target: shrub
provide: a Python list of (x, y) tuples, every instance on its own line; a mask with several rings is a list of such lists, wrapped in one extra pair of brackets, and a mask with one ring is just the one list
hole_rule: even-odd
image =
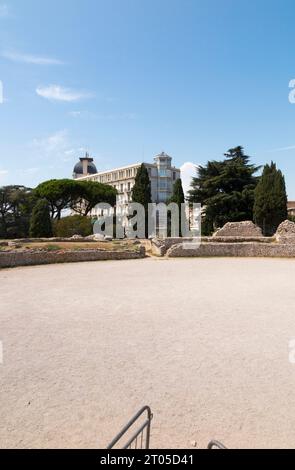
[(54, 236), (64, 238), (70, 238), (75, 235), (79, 235), (83, 237), (87, 237), (93, 233), (93, 228), (92, 223), (90, 218), (77, 215), (69, 216), (61, 219), (54, 222)]

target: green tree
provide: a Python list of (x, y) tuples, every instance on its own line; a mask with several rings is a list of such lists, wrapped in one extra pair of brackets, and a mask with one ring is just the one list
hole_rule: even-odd
[(280, 223), (288, 218), (287, 205), (287, 197), (285, 179), (281, 171), (277, 169), (276, 164), (272, 161), (270, 165), (265, 165), (262, 176), (256, 188), (255, 192), (254, 215), (254, 222), (261, 227), (265, 236), (273, 235)]
[(148, 205), (152, 202), (151, 189), (151, 184), (148, 171), (143, 163), (137, 173), (135, 179), (135, 183), (132, 190), (132, 202), (140, 204), (144, 207), (145, 211), (145, 227), (146, 237), (148, 237)]
[(51, 216), (54, 219), (60, 220), (64, 210), (71, 209), (83, 216), (87, 216), (96, 205), (101, 202), (105, 202), (114, 205), (116, 201), (116, 191), (113, 187), (99, 183), (90, 181), (81, 181), (75, 180), (64, 179), (60, 180), (52, 180), (41, 183), (35, 190), (35, 196), (42, 199), (46, 199), (49, 205)]
[(201, 203), (204, 209), (203, 230), (203, 235), (209, 235), (218, 227), (222, 226), (228, 222), (248, 220), (253, 220), (254, 193), (258, 180), (255, 174), (260, 168), (250, 164), (250, 157), (246, 156), (241, 146), (228, 150), (223, 161), (210, 161), (204, 166), (200, 166), (198, 170), (198, 175), (193, 180), (189, 194), (189, 201), (193, 203)]
[(71, 208), (80, 215), (84, 216), (88, 216), (98, 203), (105, 203), (109, 204), (113, 207), (115, 206), (117, 193), (116, 189), (111, 186), (91, 181), (76, 181), (77, 189), (75, 192), (76, 197), (72, 200), (71, 204)]
[(35, 201), (33, 195), (32, 190), (23, 186), (16, 185), (12, 186), (0, 187), (0, 237), (5, 238), (22, 238), (28, 236), (29, 230), (29, 223), (30, 217)]
[(35, 193), (36, 197), (47, 200), (50, 209), (51, 217), (60, 220), (63, 211), (70, 208), (74, 200), (76, 200), (79, 195), (79, 190), (76, 180), (62, 179), (60, 180), (50, 180), (42, 183), (35, 189)]
[(30, 227), (30, 237), (35, 238), (48, 238), (52, 237), (52, 228), (49, 208), (47, 200), (41, 199), (36, 204), (33, 210), (31, 218)]
[(132, 190), (132, 201), (143, 205), (147, 210), (149, 204), (152, 202), (151, 193), (151, 184), (148, 171), (143, 163), (137, 173), (135, 179), (135, 183)]

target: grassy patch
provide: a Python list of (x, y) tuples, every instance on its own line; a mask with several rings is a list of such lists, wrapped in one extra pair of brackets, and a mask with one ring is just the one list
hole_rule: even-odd
[(58, 245), (54, 244), (50, 244), (48, 245), (44, 245), (43, 249), (50, 252), (55, 251), (61, 251), (62, 249), (63, 248)]

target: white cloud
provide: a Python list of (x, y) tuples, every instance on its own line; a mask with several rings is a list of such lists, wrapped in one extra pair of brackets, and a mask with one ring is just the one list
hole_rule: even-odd
[(6, 51), (2, 52), (1, 56), (11, 61), (16, 62), (28, 64), (39, 65), (43, 65), (47, 66), (52, 65), (61, 65), (64, 63), (63, 62), (57, 59), (53, 58), (33, 55), (29, 54), (25, 54), (16, 52), (9, 51)]
[(191, 186), (192, 178), (196, 176), (198, 168), (198, 165), (195, 164), (190, 162), (185, 162), (181, 167), (181, 175), (183, 187), (185, 194), (191, 189), (190, 186)]
[(83, 116), (83, 115), (82, 111), (73, 111), (69, 112), (69, 115), (74, 118), (78, 118)]
[[(40, 158), (44, 158), (52, 161), (53, 162), (68, 162), (73, 160), (86, 151), (86, 149), (81, 147), (74, 147), (70, 141), (69, 136), (67, 130), (62, 130), (42, 139), (34, 139), (31, 145), (37, 152)], [(37, 169), (33, 168), (32, 171)]]
[(50, 85), (46, 87), (38, 87), (35, 92), (40, 96), (46, 99), (55, 101), (72, 102), (78, 101), (82, 99), (89, 98), (92, 96), (91, 94), (62, 87), (58, 85)]
[(68, 134), (67, 130), (63, 130), (55, 133), (45, 138), (41, 139), (33, 139), (33, 147), (37, 148), (44, 155), (48, 155), (54, 153), (58, 154), (63, 153), (67, 149), (68, 143)]
[(0, 18), (8, 17), (9, 15), (9, 9), (8, 5), (4, 4), (0, 4)]

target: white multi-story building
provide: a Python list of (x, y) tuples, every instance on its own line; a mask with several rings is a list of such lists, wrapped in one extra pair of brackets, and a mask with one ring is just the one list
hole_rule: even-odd
[[(87, 154), (84, 158), (81, 158), (79, 163), (75, 166), (73, 176), (76, 179), (95, 181), (113, 186), (118, 192), (117, 213), (124, 215), (128, 203), (132, 201), (132, 189), (135, 183), (136, 174), (142, 163), (139, 163), (103, 172), (98, 172), (91, 157)], [(166, 202), (171, 198), (173, 191), (173, 187), (175, 183), (181, 176), (180, 170), (172, 166), (172, 158), (163, 152), (154, 158), (154, 163), (144, 163), (149, 175), (151, 183), (152, 202), (157, 203)]]

